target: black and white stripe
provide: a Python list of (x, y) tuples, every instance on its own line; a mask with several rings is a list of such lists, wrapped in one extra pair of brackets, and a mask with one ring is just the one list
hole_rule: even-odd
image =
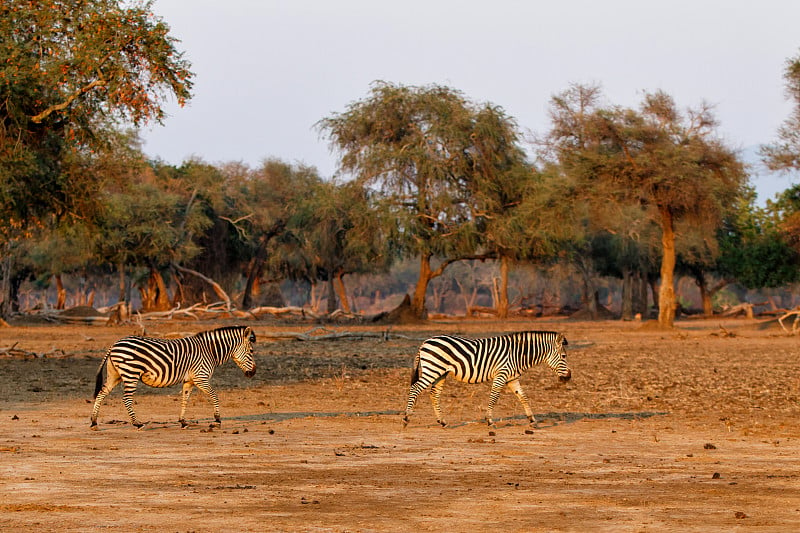
[[(107, 352), (98, 370), (96, 378), (95, 401), (91, 417), (91, 428), (96, 429), (99, 406), (118, 383), (123, 382), (123, 400), (132, 424), (137, 427), (142, 427), (143, 423), (139, 422), (133, 408), (133, 396), (139, 380), (152, 387), (163, 387), (183, 383), (180, 419), (182, 427), (186, 427), (185, 412), (188, 399), (194, 385), (210, 397), (214, 406), (215, 423), (220, 424), (219, 399), (210, 382), (213, 371), (232, 358), (248, 378), (257, 372), (253, 354), (253, 345), (256, 339), (251, 327), (242, 326), (230, 326), (202, 332), (189, 337), (169, 340), (159, 338), (135, 336), (126, 337), (116, 342)], [(107, 375), (103, 381), (103, 368)]]
[(531, 425), (536, 423), (527, 397), (519, 383), (519, 376), (530, 367), (544, 361), (558, 375), (560, 380), (567, 381), (571, 378), (571, 371), (567, 365), (564, 346), (568, 344), (563, 334), (551, 331), (528, 331), (481, 339), (472, 339), (446, 335), (436, 336), (425, 341), (421, 346), (415, 359), (407, 405), (403, 421), (405, 427), (419, 394), (430, 387), (431, 400), (437, 420), (442, 426), (446, 426), (440, 407), (440, 397), (446, 376), (451, 373), (457, 380), (470, 383), (492, 382), (486, 417), (489, 426), (493, 425), (492, 412), (503, 387), (508, 386), (522, 404)]

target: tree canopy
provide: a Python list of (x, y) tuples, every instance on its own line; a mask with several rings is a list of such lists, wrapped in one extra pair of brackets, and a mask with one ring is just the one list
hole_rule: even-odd
[(788, 59), (785, 66), (784, 78), (787, 97), (794, 104), (790, 115), (778, 129), (778, 138), (776, 142), (762, 146), (761, 153), (765, 162), (771, 170), (800, 170), (800, 53), (796, 56)]
[(78, 0), (40, 1), (6, 0), (0, 6), (0, 220), (7, 222), (11, 219), (27, 222), (52, 213), (61, 215), (75, 210), (87, 201), (85, 190), (97, 188), (83, 185), (91, 176), (67, 173), (68, 164), (76, 158), (87, 157), (107, 145), (109, 130), (122, 123), (140, 124), (150, 120), (161, 120), (164, 115), (162, 106), (166, 98), (173, 95), (181, 104), (189, 98), (192, 85), (189, 63), (178, 50), (166, 24), (151, 13), (151, 2), (121, 2), (117, 0)]
[[(419, 317), (425, 316), (425, 295), (429, 281), (438, 276), (450, 263), (484, 252), (485, 236), (479, 225), (480, 206), (476, 203), (475, 190), (499, 186), (510, 181), (502, 176), (510, 172), (519, 172), (517, 166), (523, 152), (517, 146), (516, 124), (497, 107), (475, 105), (454, 89), (437, 85), (413, 87), (376, 82), (367, 98), (350, 104), (347, 110), (322, 120), (318, 125), (341, 155), (341, 170), (355, 175), (359, 182), (379, 192), (378, 200), (392, 216), (394, 223), (391, 238), (404, 255), (420, 258), (420, 273), (411, 303), (413, 311)], [(441, 261), (435, 269), (430, 260), (435, 258)]]
[(674, 272), (676, 261), (676, 224), (683, 220), (714, 231), (721, 222), (725, 206), (733, 202), (741, 192), (747, 176), (736, 154), (714, 136), (716, 121), (708, 105), (681, 112), (669, 95), (660, 91), (646, 94), (639, 110), (614, 106), (600, 107), (600, 88), (589, 86), (576, 86), (553, 98), (551, 112), (553, 127), (549, 136), (550, 154), (555, 156), (563, 172), (578, 181), (574, 191), (591, 204), (592, 218), (601, 223), (612, 223), (621, 206), (638, 206), (642, 213), (657, 223), (661, 230), (661, 282), (658, 302), (660, 326), (671, 327), (675, 316)]

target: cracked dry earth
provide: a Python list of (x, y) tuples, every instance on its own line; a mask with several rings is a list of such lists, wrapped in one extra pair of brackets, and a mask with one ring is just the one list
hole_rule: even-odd
[[(419, 327), (392, 327), (390, 339), (369, 338), (303, 342), (269, 335), (308, 332), (314, 325), (264, 321), (250, 322), (257, 334), (257, 375), (248, 381), (232, 362), (218, 370), (213, 379), (222, 403), (222, 428), (210, 429), (212, 404), (196, 390), (186, 413), (193, 423), (183, 431), (178, 422), (180, 387), (153, 389), (140, 385), (136, 397), (136, 411), (148, 424), (138, 431), (129, 426), (118, 387), (100, 408), (99, 431), (88, 430), (94, 378), (102, 354), (116, 339), (134, 332), (133, 327), (63, 326), (16, 323), (0, 331), (0, 345), (58, 357), (0, 358), (0, 531), (664, 531), (800, 531), (800, 340), (768, 322), (735, 321), (681, 321), (672, 332), (655, 331), (637, 323), (514, 319), (433, 321)], [(567, 334), (573, 379), (564, 386), (545, 366), (535, 367), (521, 379), (539, 420), (532, 435), (513, 394), (504, 391), (494, 413), (500, 419), (492, 436), (482, 421), (489, 385), (465, 385), (449, 380), (441, 397), (450, 428), (436, 425), (427, 395), (422, 395), (407, 430), (401, 423), (413, 355), (424, 337), (444, 332), (478, 336), (528, 329), (554, 329)], [(173, 321), (147, 325), (150, 334), (187, 334), (225, 324)], [(336, 326), (336, 331), (384, 331), (376, 326)]]

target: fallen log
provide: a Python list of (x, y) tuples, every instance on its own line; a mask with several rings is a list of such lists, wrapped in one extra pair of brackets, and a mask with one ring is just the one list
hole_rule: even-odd
[[(790, 333), (794, 335), (797, 334), (798, 330), (800, 327), (800, 309), (796, 309), (786, 312), (784, 315), (778, 318), (778, 321), (783, 330), (787, 333)], [(795, 316), (795, 320), (793, 321), (791, 333), (784, 325), (783, 320), (791, 316)]]
[(405, 335), (393, 333), (389, 330), (378, 332), (360, 332), (338, 331), (330, 330), (324, 327), (317, 327), (303, 333), (293, 332), (271, 332), (258, 334), (258, 338), (279, 339), (294, 339), (300, 341), (329, 341), (345, 339), (354, 339), (375, 338), (384, 341), (392, 339), (400, 339), (415, 340), (414, 338)]
[(729, 309), (719, 314), (720, 317), (730, 317), (738, 315), (744, 313), (747, 318), (750, 319), (754, 318), (753, 308), (754, 304), (747, 303), (743, 303), (732, 307)]
[(48, 358), (61, 358), (69, 356), (61, 349), (53, 348), (53, 350), (39, 354), (35, 352), (24, 350), (20, 348), (17, 348), (18, 342), (15, 342), (10, 348), (0, 349), (0, 357), (25, 359)]

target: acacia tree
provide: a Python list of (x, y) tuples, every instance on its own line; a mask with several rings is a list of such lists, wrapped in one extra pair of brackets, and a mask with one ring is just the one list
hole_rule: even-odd
[(0, 251), (3, 255), (3, 299), (0, 303), (0, 316), (8, 311), (8, 282), (15, 277), (11, 263), (14, 240), (53, 215), (60, 218), (70, 213), (82, 214), (96, 207), (95, 201), (101, 188), (94, 174), (71, 174), (66, 170), (71, 160), (104, 150), (110, 141), (108, 133), (119, 123), (139, 124), (163, 118), (162, 104), (168, 96), (175, 96), (180, 104), (190, 97), (191, 76), (188, 63), (178, 51), (165, 23), (151, 13), (150, 2), (127, 3), (116, 0), (61, 0), (51, 1), (5, 0), (0, 5), (0, 241)]
[[(481, 143), (487, 133), (477, 126), (481, 109), (465, 99), (461, 93), (450, 88), (436, 85), (420, 87), (399, 86), (384, 82), (375, 82), (368, 98), (349, 105), (346, 111), (321, 120), (318, 125), (341, 155), (340, 167), (343, 171), (353, 173), (363, 186), (375, 189), (379, 195), (378, 201), (394, 218), (390, 237), (405, 256), (419, 258), (419, 274), (411, 301), (412, 313), (421, 318), (426, 315), (425, 300), (428, 284), (455, 261), (471, 258), (492, 256), (482, 251), (483, 236), (476, 222), (473, 185), (477, 171), (476, 156), (494, 164), (493, 153), (481, 154)], [(514, 128), (507, 120), (499, 120), (493, 126)], [(439, 259), (438, 267), (433, 265), (433, 259)]]
[(388, 241), (383, 237), (380, 213), (370, 205), (369, 191), (352, 181), (340, 184), (335, 181), (324, 181), (320, 180), (299, 203), (298, 213), (289, 220), (289, 230), (294, 234), (304, 256), (307, 269), (306, 276), (312, 280), (324, 280), (327, 284), (327, 312), (331, 313), (336, 310), (337, 294), (343, 311), (351, 312), (344, 283), (344, 276), (350, 274), (377, 273), (388, 270), (392, 260)]
[(275, 241), (286, 235), (288, 222), (297, 212), (301, 200), (309, 194), (320, 180), (317, 171), (314, 167), (292, 165), (276, 159), (265, 160), (257, 169), (232, 166), (226, 166), (225, 207), (218, 212), (237, 232), (247, 251), (248, 261), (244, 268), (246, 279), (241, 306), (247, 310), (253, 306), (255, 294), (259, 291), (259, 285), (269, 262), (270, 251)]
[(104, 195), (102, 215), (97, 218), (102, 238), (97, 240), (99, 257), (119, 267), (121, 274), (126, 265), (141, 267), (147, 270), (146, 280), (139, 287), (143, 308), (147, 310), (165, 310), (181, 299), (179, 295), (170, 296), (161, 272), (191, 259), (201, 251), (193, 236), (201, 235), (211, 224), (203, 203), (174, 184), (165, 183), (151, 168), (145, 168), (140, 176), (123, 187), (108, 190)]
[(526, 156), (519, 144), (519, 136), (516, 124), (500, 107), (486, 104), (475, 115), (472, 138), (474, 145), (470, 151), (472, 174), (469, 184), (474, 215), (481, 235), (484, 252), (500, 261), (500, 282), (497, 291), (496, 311), (499, 318), (506, 318), (509, 312), (508, 283), (510, 266), (513, 262), (541, 258), (548, 255), (554, 227), (549, 223), (547, 214), (540, 202), (542, 195), (540, 174), (528, 162)]
[(725, 205), (731, 204), (741, 192), (747, 177), (737, 155), (714, 136), (716, 122), (708, 105), (681, 114), (670, 96), (660, 91), (646, 94), (639, 110), (616, 107), (601, 108), (597, 105), (600, 95), (598, 87), (575, 87), (553, 100), (554, 127), (550, 135), (552, 146), (565, 172), (576, 178), (595, 214), (617, 210), (619, 205), (639, 205), (661, 229), (661, 279), (658, 302), (660, 327), (671, 327), (674, 322), (676, 307), (674, 276), (676, 261), (676, 223), (683, 221), (706, 229), (712, 234), (721, 223)]
[(787, 96), (793, 102), (794, 107), (790, 115), (778, 129), (778, 139), (775, 143), (761, 147), (761, 155), (770, 169), (787, 171), (792, 170), (800, 170), (800, 54), (787, 60), (785, 66), (784, 77)]

